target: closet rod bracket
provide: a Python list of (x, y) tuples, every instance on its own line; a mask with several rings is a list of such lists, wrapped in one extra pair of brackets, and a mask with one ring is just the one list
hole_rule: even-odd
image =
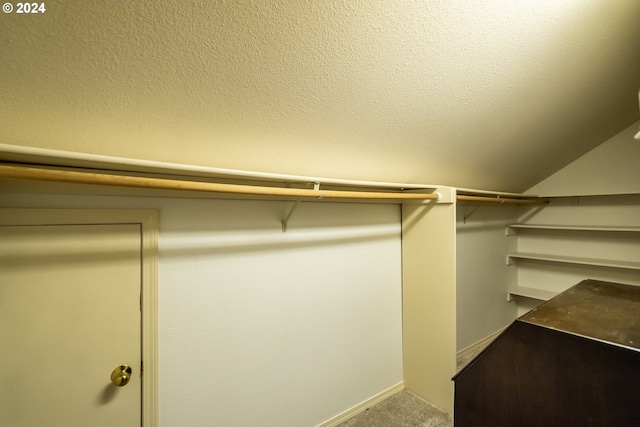
[(297, 199), (294, 204), (284, 218), (283, 217), (282, 224), (282, 231), (283, 233), (287, 231), (288, 223), (289, 220), (301, 201), (301, 199)]
[[(288, 223), (291, 217), (301, 201), (301, 199), (297, 199), (294, 204), (285, 216), (282, 221), (282, 233), (286, 232), (288, 227)], [(320, 187), (320, 182), (313, 182), (313, 190), (315, 191), (319, 191)], [(319, 196), (320, 199), (323, 196)]]
[(470, 212), (463, 216), (463, 224), (466, 224), (467, 219), (478, 209), (480, 208), (480, 205), (477, 205), (473, 207)]

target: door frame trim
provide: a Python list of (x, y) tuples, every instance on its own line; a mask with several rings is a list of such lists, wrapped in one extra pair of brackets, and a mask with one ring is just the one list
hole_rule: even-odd
[(141, 427), (156, 427), (158, 423), (158, 296), (157, 288), (158, 276), (158, 233), (159, 211), (152, 209), (51, 209), (29, 208), (0, 208), (0, 226), (73, 225), (118, 224), (140, 224), (141, 234), (141, 318), (142, 322), (141, 335), (141, 357), (144, 364), (144, 372), (141, 383), (142, 392)]

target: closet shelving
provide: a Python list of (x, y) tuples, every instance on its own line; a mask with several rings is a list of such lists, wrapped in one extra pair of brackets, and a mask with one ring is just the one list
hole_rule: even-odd
[[(556, 264), (570, 266), (574, 273), (586, 268), (590, 269), (595, 268), (624, 270), (632, 274), (640, 272), (640, 262), (636, 262), (640, 248), (640, 227), (616, 226), (549, 225), (535, 224), (511, 224), (506, 227), (506, 236), (512, 236), (517, 240), (511, 246), (514, 250), (508, 252), (506, 261), (507, 265), (514, 265), (518, 268), (519, 261), (533, 261), (529, 268), (536, 263)], [(510, 302), (515, 295), (544, 301), (550, 299), (565, 289), (553, 290), (545, 289), (520, 283), (520, 276), (516, 283), (511, 285), (508, 290), (507, 298)], [(551, 281), (562, 281), (552, 277)], [(563, 287), (572, 285), (566, 282)], [(621, 250), (620, 243), (624, 243)]]
[(589, 226), (567, 225), (550, 225), (528, 224), (511, 224), (507, 226), (506, 234), (511, 235), (517, 233), (517, 230), (526, 229), (553, 230), (561, 230), (595, 232), (635, 232), (640, 233), (640, 227), (628, 227), (606, 226)]
[[(622, 261), (606, 259), (594, 258), (578, 257), (555, 255), (549, 255), (533, 253), (525, 253), (518, 252), (508, 254), (508, 258), (511, 260), (516, 259), (524, 259), (542, 261), (563, 263), (585, 265), (603, 267), (618, 268), (636, 270), (640, 270), (640, 263), (636, 262)], [(508, 265), (512, 262), (508, 261)]]
[(547, 301), (556, 296), (558, 292), (535, 288), (515, 285), (509, 288), (507, 296), (507, 300), (511, 301), (515, 295), (516, 296), (524, 297), (542, 301)]

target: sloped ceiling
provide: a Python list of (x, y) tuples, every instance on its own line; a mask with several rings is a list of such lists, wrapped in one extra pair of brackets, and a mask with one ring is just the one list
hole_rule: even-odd
[(638, 89), (640, 85), (640, 1), (528, 0), (385, 1), (381, 0), (147, 1), (51, 1), (44, 14), (2, 14), (0, 28), (0, 143), (245, 170), (351, 179), (440, 184), (503, 191), (522, 192), (638, 120)]

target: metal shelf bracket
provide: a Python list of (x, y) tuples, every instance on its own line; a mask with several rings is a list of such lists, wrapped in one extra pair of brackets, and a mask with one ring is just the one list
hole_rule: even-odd
[(292, 215), (295, 210), (298, 206), (301, 201), (301, 199), (297, 199), (294, 204), (282, 221), (282, 232), (286, 232), (287, 230), (288, 222)]
[[(297, 199), (294, 204), (289, 211), (285, 216), (282, 221), (282, 232), (286, 232), (288, 227), (288, 223), (291, 217), (301, 201), (301, 199)], [(320, 187), (320, 183), (318, 182), (314, 182), (313, 185), (313, 189), (314, 191), (318, 191)]]

